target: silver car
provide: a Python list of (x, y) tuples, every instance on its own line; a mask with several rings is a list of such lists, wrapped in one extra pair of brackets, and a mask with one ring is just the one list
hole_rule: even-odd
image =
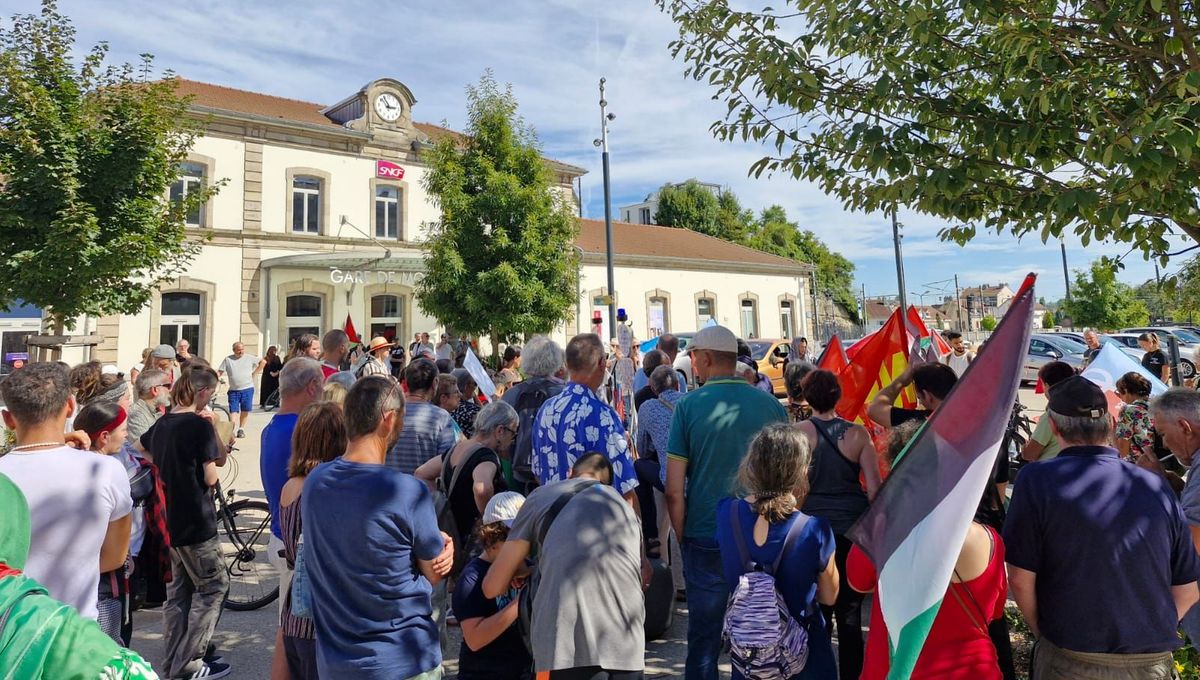
[(1037, 381), (1039, 370), (1046, 364), (1053, 361), (1062, 361), (1070, 365), (1077, 371), (1081, 370), (1086, 345), (1067, 337), (1049, 334), (1033, 334), (1030, 338), (1029, 348), (1023, 366), (1021, 377), (1022, 383), (1033, 383)]
[[(1180, 342), (1180, 377), (1186, 380), (1196, 375), (1196, 365), (1194, 361), (1195, 353), (1194, 346)], [(1109, 334), (1105, 335), (1129, 348), (1137, 349), (1143, 353), (1138, 344), (1138, 336), (1144, 332), (1154, 332), (1159, 334), (1160, 338), (1168, 333), (1163, 329), (1148, 329), (1144, 330), (1132, 329), (1127, 332)], [(1163, 351), (1166, 352), (1165, 343), (1163, 343), (1164, 347)]]

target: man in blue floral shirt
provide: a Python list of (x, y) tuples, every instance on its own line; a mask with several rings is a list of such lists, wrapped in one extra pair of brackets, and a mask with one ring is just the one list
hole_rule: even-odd
[(615, 410), (599, 398), (596, 392), (604, 382), (606, 367), (605, 347), (597, 334), (588, 333), (575, 336), (566, 347), (566, 364), (569, 380), (563, 391), (547, 400), (538, 412), (532, 439), (532, 470), (541, 485), (566, 479), (574, 462), (587, 453), (598, 452), (605, 454), (613, 465), (613, 486), (631, 503), (638, 483), (625, 431)]

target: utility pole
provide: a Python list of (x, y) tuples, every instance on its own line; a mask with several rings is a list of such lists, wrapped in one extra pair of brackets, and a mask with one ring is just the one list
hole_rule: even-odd
[(1060, 242), (1062, 258), (1063, 269), (1065, 288), (1065, 297), (1067, 302), (1071, 302), (1071, 290), (1066, 251), (1065, 244), (1065, 240), (1060, 238)]
[[(613, 261), (613, 237), (611, 207), (610, 158), (608, 144), (608, 123), (615, 119), (615, 115), (606, 111), (607, 103), (605, 96), (605, 87), (606, 79), (602, 77), (599, 82), (601, 123), (601, 138), (594, 141), (594, 145), (602, 149), (602, 156), (605, 224), (606, 234), (607, 281), (609, 320), (607, 329), (610, 335), (615, 336), (616, 313), (614, 268)], [(606, 341), (606, 337), (601, 340)]]
[(892, 213), (892, 223), (899, 293), (898, 300), (903, 314), (907, 314), (908, 308), (907, 303), (905, 279), (902, 253), (900, 229), (900, 224), (898, 220), (898, 208), (894, 203)]
[(965, 333), (968, 329), (964, 328), (963, 321), (963, 312), (960, 287), (959, 286), (959, 278), (956, 273), (954, 277), (956, 309), (958, 320), (960, 333)]
[(860, 316), (860, 324), (864, 335), (866, 334), (867, 318), (867, 309), (865, 287), (865, 283), (861, 285), (861, 298), (862, 304)]
[(817, 289), (818, 283), (818, 275), (815, 265), (812, 274), (812, 289), (813, 311), (813, 331), (814, 339), (818, 342), (823, 342), (820, 335), (819, 301)]

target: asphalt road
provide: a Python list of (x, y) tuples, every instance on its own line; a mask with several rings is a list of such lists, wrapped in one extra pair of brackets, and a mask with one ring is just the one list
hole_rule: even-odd
[[(274, 646), (275, 627), (277, 623), (277, 604), (272, 604), (252, 612), (225, 611), (213, 639), (233, 669), (233, 677), (251, 679), (268, 678)], [(239, 497), (263, 498), (258, 463), (259, 436), (272, 415), (257, 412), (251, 416), (244, 439), (239, 440), (234, 455), (236, 471), (230, 470), (223, 478), (222, 484), (227, 489), (235, 489)], [(647, 644), (646, 675), (653, 678), (682, 675), (686, 653), (687, 603), (679, 603), (677, 607), (673, 626), (664, 639)], [(133, 648), (151, 662), (160, 673), (163, 649), (161, 612), (157, 609), (135, 612)], [(447, 675), (456, 675), (458, 650), (462, 639), (457, 628), (450, 627), (450, 639), (445, 657)], [(1034, 394), (1032, 389), (1021, 389), (1020, 396), (1031, 417), (1040, 416), (1045, 407), (1045, 396)], [(728, 677), (729, 667), (727, 662), (721, 665), (722, 677)]]

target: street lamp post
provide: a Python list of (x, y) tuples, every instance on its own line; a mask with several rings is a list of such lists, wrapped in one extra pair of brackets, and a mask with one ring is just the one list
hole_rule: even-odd
[[(613, 257), (613, 239), (611, 205), (610, 167), (608, 141), (608, 123), (615, 119), (615, 114), (606, 112), (607, 102), (605, 98), (605, 87), (606, 79), (602, 77), (599, 82), (601, 122), (601, 137), (594, 141), (594, 145), (602, 150), (604, 205), (606, 236), (607, 285), (608, 290), (609, 326), (608, 330), (610, 335), (615, 333), (616, 315), (615, 288)], [(607, 342), (607, 337), (600, 340)]]
[(893, 204), (892, 217), (892, 223), (899, 293), (898, 300), (903, 314), (907, 314), (908, 307), (906, 293), (905, 276), (903, 264), (902, 253), (900, 229), (900, 224), (898, 220), (897, 207)]

